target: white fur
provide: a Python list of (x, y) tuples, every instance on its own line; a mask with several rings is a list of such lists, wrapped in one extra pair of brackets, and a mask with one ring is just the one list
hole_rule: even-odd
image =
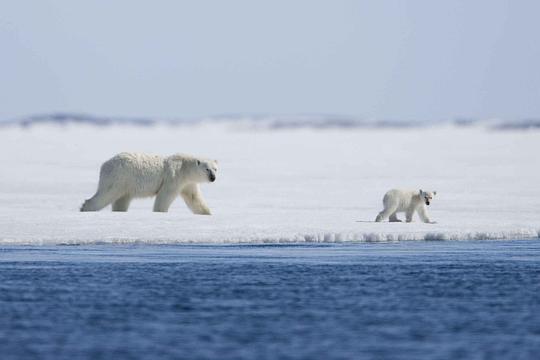
[(422, 221), (426, 223), (434, 223), (428, 217), (426, 209), (426, 202), (431, 202), (436, 193), (435, 191), (410, 190), (394, 189), (389, 191), (384, 195), (383, 202), (384, 208), (377, 216), (375, 221), (380, 222), (389, 217), (389, 222), (398, 222), (402, 221), (397, 218), (397, 212), (406, 212), (406, 221), (411, 223), (414, 212), (417, 212)]
[(217, 168), (217, 161), (196, 158), (188, 155), (176, 154), (165, 158), (153, 155), (134, 153), (120, 153), (104, 163), (101, 167), (98, 189), (93, 197), (85, 201), (80, 211), (98, 211), (112, 203), (112, 211), (127, 211), (130, 203), (133, 198), (149, 197), (156, 196), (153, 210), (157, 212), (167, 212), (172, 202), (180, 195), (194, 214), (210, 215), (210, 210), (202, 197), (198, 183), (214, 181)]

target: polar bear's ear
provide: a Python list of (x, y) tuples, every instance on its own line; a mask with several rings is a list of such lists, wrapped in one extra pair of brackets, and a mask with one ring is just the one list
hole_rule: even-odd
[(437, 191), (433, 191), (433, 195), (436, 195), (437, 193)]
[(419, 193), (419, 195), (422, 195), (423, 192), (420, 188)]

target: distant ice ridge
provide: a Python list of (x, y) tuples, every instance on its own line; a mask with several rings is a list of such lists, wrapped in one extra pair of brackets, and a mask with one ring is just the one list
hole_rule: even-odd
[(159, 125), (172, 126), (189, 126), (211, 124), (219, 124), (254, 129), (284, 129), (307, 128), (323, 129), (328, 128), (414, 128), (445, 125), (468, 126), (481, 126), (498, 130), (519, 130), (540, 129), (540, 118), (506, 120), (500, 119), (485, 119), (459, 118), (452, 120), (438, 120), (430, 121), (387, 119), (365, 119), (357, 117), (327, 114), (281, 115), (244, 115), (240, 114), (211, 116), (194, 118), (168, 118), (100, 116), (78, 113), (51, 113), (47, 114), (39, 114), (11, 120), (0, 121), (0, 127), (11, 127), (15, 126), (26, 127), (49, 124), (56, 125), (75, 125), (80, 124), (96, 126), (138, 126), (147, 127)]

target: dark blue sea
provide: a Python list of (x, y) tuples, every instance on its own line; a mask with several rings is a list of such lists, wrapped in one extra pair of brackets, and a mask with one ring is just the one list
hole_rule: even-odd
[(416, 241), (381, 244), (327, 245), (229, 245), (221, 246), (189, 245), (159, 246), (137, 245), (113, 245), (33, 247), (0, 247), (0, 359), (380, 359), (540, 359), (540, 240), (511, 241), (421, 242)]

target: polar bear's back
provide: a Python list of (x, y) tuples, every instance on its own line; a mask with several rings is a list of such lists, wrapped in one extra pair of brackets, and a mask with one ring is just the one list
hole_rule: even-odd
[[(138, 153), (125, 152), (114, 156), (102, 165), (100, 175), (100, 186), (108, 186), (123, 187), (126, 192), (139, 196), (151, 196), (156, 194), (163, 181), (164, 158), (160, 156)], [(101, 184), (102, 181), (107, 183)]]

